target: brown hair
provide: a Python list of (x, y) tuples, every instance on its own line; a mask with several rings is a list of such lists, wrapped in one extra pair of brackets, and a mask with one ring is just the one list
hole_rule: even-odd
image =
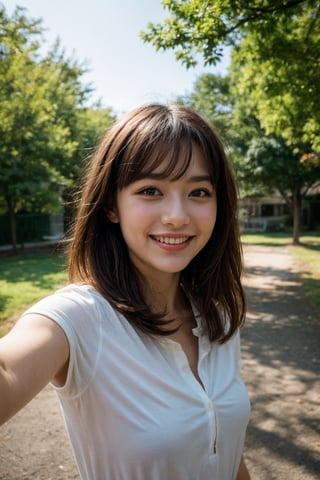
[[(213, 184), (217, 193), (217, 219), (212, 235), (208, 242), (180, 275), (183, 288), (202, 316), (209, 340), (223, 342), (228, 340), (243, 323), (245, 314), (245, 298), (240, 279), (242, 268), (242, 255), (237, 218), (237, 193), (234, 178), (221, 141), (209, 124), (190, 108), (180, 105), (167, 106), (152, 104), (135, 109), (111, 127), (105, 135), (92, 158), (81, 193), (78, 211), (74, 224), (69, 252), (69, 281), (90, 283), (120, 312), (136, 327), (148, 334), (167, 335), (169, 330), (163, 328), (164, 322), (161, 316), (150, 311), (144, 300), (139, 284), (138, 274), (130, 260), (127, 249), (118, 224), (112, 223), (107, 217), (105, 209), (114, 205), (117, 191), (146, 175), (164, 163), (163, 176), (179, 178), (188, 168), (191, 158), (193, 146), (198, 145), (209, 165)], [(186, 162), (177, 161), (182, 153)]]

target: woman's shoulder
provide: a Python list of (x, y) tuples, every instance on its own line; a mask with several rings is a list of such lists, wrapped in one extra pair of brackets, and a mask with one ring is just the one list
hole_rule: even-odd
[(42, 299), (30, 307), (25, 313), (64, 312), (64, 314), (72, 313), (72, 317), (79, 311), (79, 315), (95, 311), (100, 310), (102, 305), (104, 310), (113, 310), (109, 303), (93, 286), (86, 284), (68, 284)]
[(63, 298), (67, 298), (85, 302), (89, 302), (100, 301), (104, 300), (101, 294), (92, 286), (88, 284), (78, 283), (73, 283), (65, 285), (57, 290), (51, 295), (52, 299), (60, 297)]

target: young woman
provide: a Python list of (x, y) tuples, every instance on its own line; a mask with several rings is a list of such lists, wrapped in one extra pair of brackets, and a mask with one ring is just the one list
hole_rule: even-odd
[(250, 478), (242, 454), (250, 408), (248, 396), (240, 375), (240, 353), (239, 330), (244, 321), (245, 301), (240, 279), (242, 264), (237, 217), (237, 196), (234, 180), (220, 140), (208, 124), (195, 112), (183, 106), (146, 105), (131, 112), (108, 131), (96, 151), (84, 180), (69, 250), (69, 285), (31, 307), (0, 343), (0, 419), (3, 423), (25, 405), (49, 382), (57, 392), (78, 468), (83, 479), (100, 480), (246, 480)]

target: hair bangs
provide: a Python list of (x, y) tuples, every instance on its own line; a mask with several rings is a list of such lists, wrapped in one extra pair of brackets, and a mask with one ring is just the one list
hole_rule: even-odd
[(165, 148), (161, 145), (157, 145), (151, 155), (145, 163), (138, 176), (137, 179), (145, 178), (152, 175), (156, 175), (163, 179), (168, 178), (172, 180), (176, 180), (180, 178), (185, 174), (189, 167), (191, 162), (193, 147), (192, 143), (184, 141), (179, 143), (167, 144)]
[(174, 181), (180, 178), (185, 174), (189, 167), (191, 162), (194, 146), (194, 142), (189, 138), (176, 141), (161, 140), (154, 142), (147, 148), (135, 149), (124, 157), (118, 166), (118, 179), (119, 177), (118, 188), (121, 190), (131, 183), (150, 176), (156, 176), (162, 179), (169, 178)]

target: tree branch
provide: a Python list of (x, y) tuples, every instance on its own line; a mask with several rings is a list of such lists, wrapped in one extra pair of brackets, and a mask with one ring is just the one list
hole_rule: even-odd
[(252, 21), (257, 21), (264, 17), (264, 16), (279, 12), (284, 11), (299, 5), (300, 4), (305, 3), (305, 0), (292, 0), (284, 5), (280, 6), (268, 6), (260, 8), (254, 8), (250, 9), (252, 13), (242, 18), (234, 25), (230, 28), (226, 30), (226, 35), (232, 33), (238, 29), (245, 24)]

